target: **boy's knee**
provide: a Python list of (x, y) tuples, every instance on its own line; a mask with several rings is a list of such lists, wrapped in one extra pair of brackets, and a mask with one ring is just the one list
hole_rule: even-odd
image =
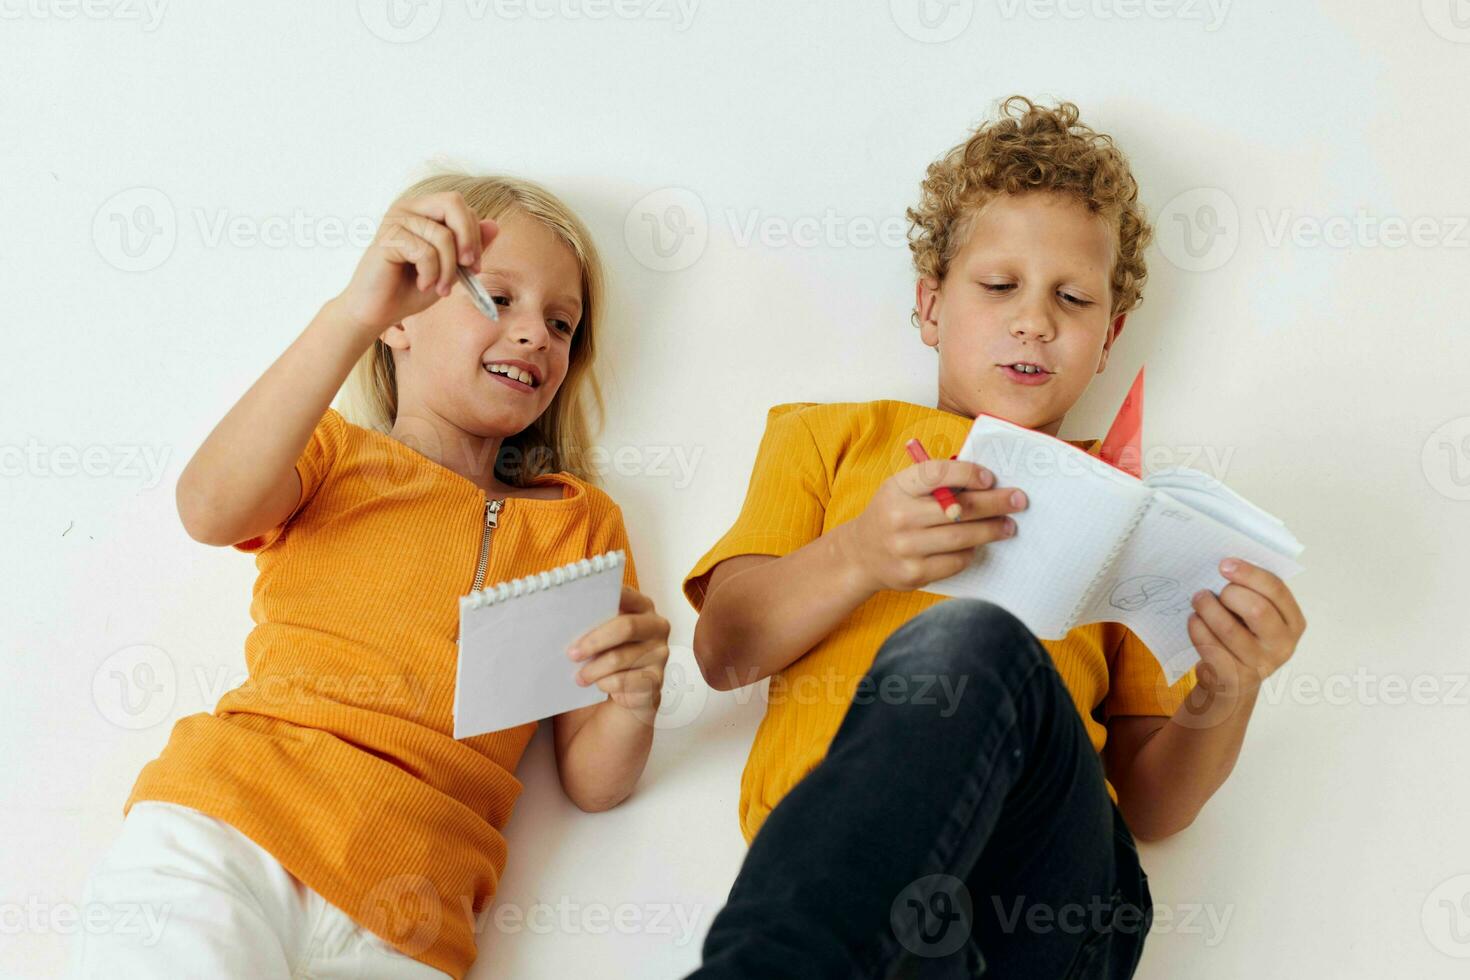
[(907, 674), (923, 671), (938, 673), (987, 672), (1005, 673), (1005, 665), (1010, 659), (1020, 658), (1030, 664), (1037, 660), (1039, 645), (1025, 624), (1004, 608), (987, 600), (958, 598), (939, 603), (908, 621), (886, 639), (873, 664), (873, 673), (899, 672)]

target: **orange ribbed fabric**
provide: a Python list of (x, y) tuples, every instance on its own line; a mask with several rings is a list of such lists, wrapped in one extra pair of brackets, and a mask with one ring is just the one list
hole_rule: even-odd
[[(190, 806), (228, 822), (272, 853), (283, 866), (359, 923), (414, 958), (461, 978), (476, 958), (475, 919), (496, 891), (508, 854), (502, 832), (522, 786), (513, 773), (537, 723), (456, 741), (451, 734), (459, 597), (470, 592), (481, 552), (486, 495), (476, 484), (385, 434), (353, 424), (329, 407), (296, 464), (304, 489), (294, 515), (268, 533), (232, 546), (256, 556), (258, 572), (250, 611), (256, 624), (245, 642), (248, 681), (223, 696), (213, 711), (179, 719), (161, 755), (144, 767), (123, 810), (140, 800), (162, 800)], [(561, 472), (536, 481), (563, 485), (561, 499), (507, 498), (491, 533), (485, 586), (612, 549), (629, 549), (620, 509), (603, 491)], [(637, 587), (631, 551), (623, 581)]]
[[(860, 514), (884, 479), (913, 463), (903, 447), (910, 438), (919, 438), (933, 458), (946, 458), (957, 452), (974, 421), (966, 417), (901, 401), (884, 400), (864, 403), (789, 403), (771, 408), (743, 507), (733, 527), (699, 560), (683, 581), (684, 594), (697, 610), (703, 605), (709, 574), (720, 561), (742, 554), (785, 555)], [(824, 757), (863, 674), (867, 671), (883, 641), (904, 622), (947, 597), (925, 592), (881, 591), (866, 601), (816, 646), (771, 679), (765, 715), (756, 735), (742, 778), (739, 814), (741, 829), (748, 843), (783, 796)], [(1169, 688), (1158, 664), (1142, 641), (1122, 624), (1106, 622), (1080, 626), (1058, 641), (1042, 640), (1074, 700), (1095, 749), (1100, 753), (1106, 738), (1105, 720), (1114, 715), (1171, 715), (1196, 683), (1193, 670)], [(1068, 441), (1096, 456), (1102, 440)]]

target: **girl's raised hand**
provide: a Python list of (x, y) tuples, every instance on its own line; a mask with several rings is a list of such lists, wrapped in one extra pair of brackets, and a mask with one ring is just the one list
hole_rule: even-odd
[(620, 602), (620, 614), (584, 634), (568, 649), (568, 657), (583, 665), (577, 674), (577, 682), (584, 686), (594, 683), (615, 702), (651, 725), (658, 708), (665, 665), (669, 655), (667, 641), (670, 630), (670, 622), (655, 612), (653, 600), (634, 589), (624, 585)]
[(374, 238), (353, 273), (351, 281), (335, 301), (354, 323), (375, 334), (426, 308), (449, 293), (456, 280), (458, 264), (479, 272), (481, 256), (499, 230), (494, 220), (480, 220), (458, 191), (447, 191), (397, 201), (386, 213)]

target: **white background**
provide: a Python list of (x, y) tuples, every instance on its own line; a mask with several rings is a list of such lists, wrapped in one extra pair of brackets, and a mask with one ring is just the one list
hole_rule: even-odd
[[(1140, 364), (1148, 363), (1146, 446), (1210, 471), (1285, 520), (1307, 547), (1295, 590), (1311, 624), (1297, 655), (1264, 692), (1235, 774), (1189, 830), (1141, 850), (1158, 906), (1140, 977), (1460, 977), (1470, 955), (1470, 791), (1462, 746), (1470, 729), (1464, 556), (1470, 553), (1470, 323), (1466, 318), (1469, 13), (1465, 3), (1065, 3), (856, 3), (563, 4), (428, 0), (390, 22), (380, 3), (143, 6), (0, 0), (0, 292), (4, 546), (0, 974), (31, 977), (60, 972), (84, 875), (117, 833), (127, 790), (181, 715), (207, 709), (242, 664), (252, 560), (190, 542), (176, 520), (171, 489), (185, 461), (221, 415), (345, 282), (361, 247), (321, 241), (352, 221), (371, 222), (430, 159), (542, 179), (585, 216), (607, 258), (612, 303), (603, 338), (611, 410), (603, 445), (635, 449), (605, 482), (625, 510), (643, 583), (674, 624), (671, 711), (636, 798), (607, 815), (582, 815), (558, 794), (544, 737), (527, 754), (500, 903), (530, 910), (539, 930), (500, 931), (487, 918), (475, 977), (676, 977), (688, 969), (744, 853), (735, 818), (739, 775), (761, 708), (758, 691), (705, 695), (687, 672), (693, 617), (678, 589), (681, 576), (736, 515), (768, 406), (781, 401), (898, 398), (932, 405), (934, 360), (907, 322), (913, 282), (901, 229), (925, 166), (1012, 93), (1073, 100), (1129, 153), (1158, 232), (1144, 304), (1061, 434), (1101, 436)], [(138, 644), (161, 650), (163, 692), (142, 717), (122, 711), (108, 674)], [(601, 924), (623, 907), (650, 927), (626, 936)], [(665, 448), (694, 463), (691, 479), (656, 461)], [(133, 450), (163, 458), (157, 474), (126, 461)], [(67, 455), (94, 447), (90, 476)], [(650, 221), (662, 224), (667, 257), (654, 250)]]

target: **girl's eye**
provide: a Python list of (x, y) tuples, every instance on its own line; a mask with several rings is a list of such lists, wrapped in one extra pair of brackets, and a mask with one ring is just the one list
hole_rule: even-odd
[(574, 327), (568, 321), (560, 319), (553, 319), (548, 321), (557, 329), (564, 334), (569, 336), (573, 333)]
[(509, 297), (499, 295), (495, 295), (491, 297), (497, 305), (509, 305), (510, 301)]
[(982, 287), (987, 291), (995, 292), (1011, 290), (1015, 284), (1005, 283), (981, 283)]

